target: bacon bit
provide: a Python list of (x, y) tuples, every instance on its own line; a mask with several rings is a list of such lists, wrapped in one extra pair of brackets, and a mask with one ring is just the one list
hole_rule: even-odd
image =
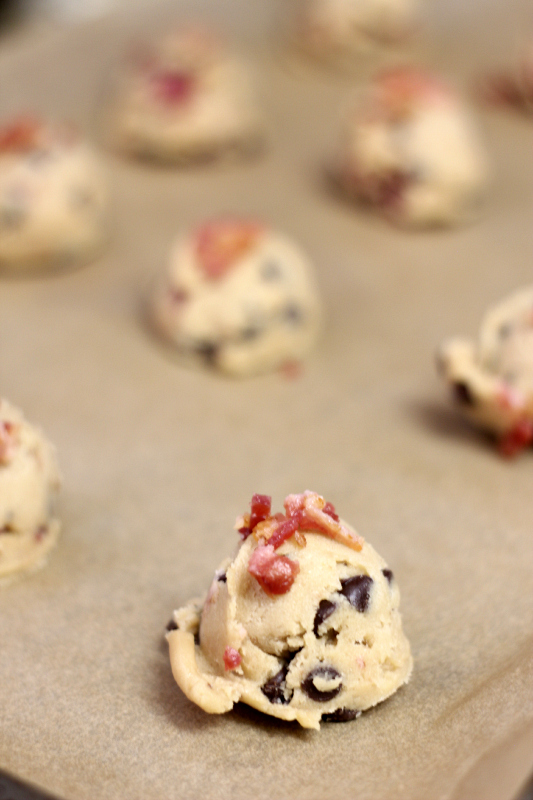
[(48, 532), (48, 528), (47, 526), (43, 524), (43, 525), (39, 526), (34, 535), (35, 541), (40, 542), (45, 537)]
[(522, 112), (530, 112), (533, 108), (533, 84), (529, 85), (525, 81), (523, 86), (520, 81), (504, 74), (489, 75), (481, 84), (480, 89), (481, 96), (484, 101), (493, 105), (506, 106)]
[(290, 590), (299, 571), (299, 564), (286, 556), (277, 554), (271, 544), (257, 546), (249, 560), (248, 571), (258, 582), (264, 591), (271, 595), (281, 595), (286, 593)]
[(500, 407), (505, 410), (518, 410), (523, 408), (525, 404), (525, 398), (517, 390), (506, 384), (502, 384), (497, 393), (496, 400)]
[(300, 526), (300, 519), (295, 515), (278, 524), (275, 531), (268, 539), (268, 544), (272, 546), (276, 549), (280, 547), (284, 542), (293, 536)]
[(413, 67), (400, 67), (383, 72), (376, 78), (376, 86), (378, 103), (390, 119), (401, 119), (410, 113), (414, 106), (422, 102), (433, 102), (449, 99), (450, 92), (446, 85), (432, 75)]
[(515, 457), (521, 450), (533, 443), (533, 420), (525, 418), (518, 423), (499, 440), (499, 451), (501, 455), (507, 458)]
[(0, 421), (0, 465), (5, 465), (11, 462), (14, 456), (15, 450), (18, 443), (18, 429), (16, 425), (7, 421)]
[(336, 512), (334, 506), (330, 502), (326, 502), (326, 503), (323, 508), (323, 512), (328, 515), (332, 517), (335, 521), (339, 522), (339, 517)]
[(170, 106), (182, 106), (188, 104), (194, 96), (196, 85), (195, 77), (190, 73), (184, 72), (159, 71), (150, 76), (150, 81), (155, 95), (158, 100)]
[(223, 276), (231, 266), (254, 246), (263, 230), (262, 226), (257, 222), (234, 219), (221, 219), (208, 222), (198, 231), (196, 249), (199, 262), (206, 275), (209, 279), (216, 280)]
[(281, 365), (280, 370), (281, 374), (288, 380), (293, 380), (298, 378), (302, 375), (303, 369), (301, 362), (295, 361), (287, 361)]
[(168, 295), (172, 303), (177, 305), (181, 305), (188, 301), (188, 294), (185, 290), (172, 287), (170, 287), (168, 291)]
[(251, 501), (250, 528), (253, 530), (258, 523), (262, 522), (270, 517), (271, 507), (271, 497), (266, 495), (254, 494)]
[(224, 663), (224, 667), (226, 671), (230, 671), (235, 669), (240, 665), (242, 661), (242, 657), (239, 652), (235, 649), (229, 646), (227, 646), (224, 651), (223, 657)]
[(25, 152), (32, 149), (38, 145), (38, 135), (42, 129), (42, 123), (35, 118), (31, 117), (20, 117), (7, 126), (0, 130), (0, 153), (13, 152)]

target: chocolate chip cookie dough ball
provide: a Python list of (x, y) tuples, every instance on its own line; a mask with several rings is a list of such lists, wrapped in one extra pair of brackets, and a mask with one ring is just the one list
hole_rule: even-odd
[(450, 386), (458, 408), (469, 420), (495, 435), (498, 440), (501, 453), (511, 457), (533, 442), (533, 285), (519, 290), (488, 311), (482, 320), (478, 341), (457, 337), (444, 343), (439, 351), (437, 362), (441, 373)]
[(25, 420), (21, 412), (6, 401), (0, 399), (0, 579), (13, 573), (37, 568), (43, 564), (48, 553), (57, 540), (60, 526), (55, 508), (60, 479), (54, 449), (38, 428), (31, 425)]
[(188, 163), (207, 159), (255, 154), (263, 141), (263, 128), (249, 67), (238, 58), (228, 54), (219, 40), (207, 31), (196, 29), (185, 29), (174, 32), (143, 53), (131, 58), (117, 84), (114, 102), (107, 115), (110, 138), (115, 147), (130, 155), (167, 162)]
[(206, 597), (175, 611), (167, 632), (173, 676), (187, 697), (209, 713), (225, 713), (239, 700), (269, 715), (286, 720), (297, 720), (303, 727), (319, 728), (321, 720), (347, 722), (391, 695), (410, 678), (412, 663), (409, 644), (403, 632), (399, 608), (399, 590), (391, 570), (373, 548), (336, 514), (334, 507), (313, 491), (285, 498), (285, 514), (271, 514), (270, 497), (259, 495), (252, 497), (251, 512), (238, 519), (236, 526), (243, 540), (234, 558), (226, 559), (217, 571)]
[(363, 55), (372, 54), (404, 40), (411, 34), (417, 23), (419, 4), (418, 0), (295, 0), (295, 43), (305, 53), (318, 60), (341, 67), (349, 66)]
[(308, 260), (298, 247), (284, 236), (254, 221), (224, 218), (207, 222), (191, 234), (179, 239), (172, 251), (167, 271), (157, 286), (150, 305), (150, 316), (155, 330), (188, 361), (217, 369), (228, 375), (240, 377), (264, 372), (298, 362), (306, 356), (314, 344), (320, 327), (321, 305)]
[(107, 221), (108, 199), (106, 185), (99, 159), (71, 126), (54, 125), (28, 118), (21, 118), (0, 130), (0, 269), (15, 271), (44, 267), (67, 266), (90, 259), (100, 250), (107, 236)]
[(385, 72), (376, 78), (347, 119), (338, 153), (333, 166), (334, 177), (347, 197), (360, 201), (377, 210), (391, 221), (402, 226), (421, 227), (452, 225), (469, 221), (479, 216), (488, 178), (487, 161), (483, 147), (468, 110), (455, 93), (438, 79), (414, 68), (402, 68)]

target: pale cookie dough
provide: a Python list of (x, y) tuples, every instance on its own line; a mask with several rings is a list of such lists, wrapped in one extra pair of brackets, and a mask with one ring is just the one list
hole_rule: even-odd
[(43, 564), (47, 555), (57, 540), (60, 524), (56, 514), (56, 500), (60, 479), (54, 448), (46, 439), (40, 430), (27, 422), (20, 411), (0, 398), (0, 578), (17, 572), (35, 569)]
[(482, 98), (494, 105), (515, 109), (529, 116), (533, 116), (533, 40), (514, 70), (510, 69), (505, 72), (489, 75), (480, 85)]
[(65, 125), (52, 125), (28, 118), (20, 118), (0, 130), (0, 269), (13, 270), (33, 269), (50, 266), (66, 266), (89, 259), (98, 253), (107, 237), (108, 194), (102, 168), (98, 158), (72, 127)]
[(518, 291), (487, 312), (482, 321), (477, 343), (461, 337), (444, 342), (438, 354), (438, 367), (451, 388), (457, 404), (464, 415), (476, 424), (497, 436), (502, 454), (511, 456), (533, 442), (533, 285)]
[(173, 675), (187, 697), (209, 713), (225, 713), (239, 700), (265, 713), (286, 720), (297, 720), (303, 727), (319, 729), (321, 721), (348, 721), (390, 696), (409, 679), (412, 668), (410, 648), (401, 626), (398, 585), (384, 560), (335, 513), (334, 507), (312, 491), (288, 496), (285, 501), (285, 514), (270, 515), (270, 497), (253, 495), (250, 514), (238, 519), (236, 526), (244, 539), (233, 559), (226, 559), (219, 567), (205, 599), (194, 601), (174, 612), (167, 634)]
[(339, 150), (333, 166), (334, 178), (348, 197), (367, 203), (396, 224), (414, 227), (449, 225), (466, 222), (478, 216), (486, 189), (488, 174), (487, 161), (484, 150), (468, 110), (455, 93), (437, 79), (413, 68), (402, 68), (388, 71), (377, 77), (347, 118)]
[(295, 43), (302, 51), (316, 59), (342, 67), (348, 66), (359, 57), (390, 46), (406, 38), (416, 26), (419, 4), (419, 0), (296, 0), (295, 21)]
[(131, 58), (118, 82), (112, 107), (107, 114), (111, 140), (115, 147), (130, 155), (169, 162), (186, 163), (218, 157), (248, 155), (256, 152), (263, 139), (263, 124), (249, 67), (238, 58), (228, 54), (215, 36), (203, 30), (185, 29), (170, 34), (150, 50)]
[(260, 373), (299, 362), (305, 357), (314, 344), (320, 327), (321, 307), (310, 264), (299, 248), (284, 236), (254, 221), (227, 218), (207, 222), (192, 233), (179, 239), (172, 250), (169, 265), (151, 300), (150, 315), (153, 326), (163, 339), (171, 343), (182, 356), (193, 362), (216, 368), (226, 374), (239, 377)]

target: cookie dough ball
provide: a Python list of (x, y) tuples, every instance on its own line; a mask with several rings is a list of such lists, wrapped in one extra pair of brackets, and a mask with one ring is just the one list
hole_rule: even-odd
[(501, 73), (490, 75), (482, 82), (481, 90), (482, 98), (492, 104), (517, 110), (529, 116), (533, 116), (533, 40), (514, 70), (510, 69)]
[(533, 442), (533, 285), (518, 291), (487, 312), (482, 321), (478, 341), (457, 337), (445, 342), (438, 353), (437, 363), (441, 373), (450, 386), (457, 406), (468, 419), (497, 437), (502, 455), (512, 456)]
[(335, 178), (347, 196), (368, 204), (399, 225), (417, 227), (448, 225), (465, 222), (477, 217), (486, 188), (488, 173), (485, 153), (468, 111), (454, 92), (435, 78), (415, 69), (401, 68), (379, 75), (347, 119), (340, 148), (333, 169)]
[(108, 194), (102, 168), (96, 156), (74, 129), (66, 125), (53, 125), (22, 117), (0, 130), (0, 269), (12, 270), (33, 269), (45, 266), (64, 266), (93, 257), (101, 247), (107, 235)]
[(234, 558), (225, 560), (217, 571), (206, 597), (174, 612), (167, 636), (174, 678), (187, 697), (209, 713), (225, 713), (239, 700), (265, 713), (286, 720), (297, 720), (303, 727), (319, 728), (321, 720), (348, 721), (390, 696), (409, 679), (413, 667), (409, 644), (403, 632), (399, 608), (399, 590), (392, 572), (377, 552), (338, 517), (333, 506), (314, 492), (288, 496), (285, 501), (285, 514), (270, 515), (270, 497), (254, 494), (250, 514), (238, 519), (236, 526), (244, 539)]
[(303, 253), (287, 238), (254, 221), (238, 219), (219, 219), (208, 222), (192, 233), (179, 239), (173, 248), (166, 273), (158, 285), (151, 302), (150, 315), (156, 331), (190, 361), (213, 367), (229, 375), (240, 377), (263, 372), (300, 361), (314, 345), (320, 325), (320, 303), (309, 262)]
[(345, 67), (362, 55), (387, 47), (404, 39), (411, 33), (415, 26), (419, 4), (418, 0), (298, 0), (296, 12), (296, 43), (303, 51), (314, 58)]
[(150, 51), (131, 59), (120, 80), (110, 121), (111, 137), (117, 147), (130, 155), (170, 162), (189, 162), (230, 155), (244, 155), (256, 152), (261, 142), (263, 128), (249, 68), (237, 58), (227, 54), (219, 41), (211, 34), (198, 30), (181, 30), (166, 37)]
[(55, 507), (60, 480), (54, 449), (39, 429), (29, 424), (24, 418), (21, 412), (6, 401), (0, 399), (0, 578), (10, 574), (39, 567), (43, 564), (46, 556), (57, 540), (60, 526)]

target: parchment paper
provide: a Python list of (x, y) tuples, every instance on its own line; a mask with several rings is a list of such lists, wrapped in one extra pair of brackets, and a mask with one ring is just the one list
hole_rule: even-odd
[[(353, 79), (289, 65), (267, 41), (276, 30), (274, 8), (261, 0), (205, 1), (124, 17), (6, 45), (0, 60), (0, 116), (23, 107), (76, 120), (88, 134), (95, 134), (95, 104), (114, 62), (131, 36), (193, 14), (212, 18), (256, 58), (270, 128), (268, 153), (254, 163), (169, 172), (107, 156), (114, 195), (114, 232), (108, 253), (95, 263), (68, 273), (0, 282), (0, 389), (56, 442), (64, 477), (62, 538), (46, 569), (0, 590), (0, 767), (71, 800), (201, 798), (327, 800), (486, 800), (511, 798), (531, 767), (531, 693), (533, 454), (530, 450), (513, 463), (500, 460), (487, 440), (458, 419), (434, 371), (433, 356), (438, 343), (450, 333), (474, 334), (484, 307), (532, 278), (532, 124), (517, 116), (485, 110), (481, 119), (494, 162), (494, 181), (483, 220), (469, 228), (413, 234), (398, 231), (329, 195), (320, 169), (334, 142), (338, 110), (353, 89)], [(387, 558), (401, 586), (404, 626), (413, 646), (415, 668), (410, 685), (353, 724), (325, 725), (319, 734), (276, 722), (242, 706), (223, 717), (208, 716), (185, 699), (172, 679), (162, 632), (173, 608), (205, 589), (218, 562), (234, 548), (233, 522), (255, 492), (272, 494), (277, 506), (287, 494), (310, 488), (320, 492)], [(142, 325), (142, 301), (177, 232), (183, 227), (223, 211), (257, 215), (297, 238), (315, 261), (327, 309), (327, 326), (319, 347), (300, 378), (289, 382), (278, 374), (238, 382), (184, 369), (152, 340)], [(525, 1), (478, 3), (431, 6), (424, 60), (466, 84), (481, 68), (514, 59), (533, 19)]]

